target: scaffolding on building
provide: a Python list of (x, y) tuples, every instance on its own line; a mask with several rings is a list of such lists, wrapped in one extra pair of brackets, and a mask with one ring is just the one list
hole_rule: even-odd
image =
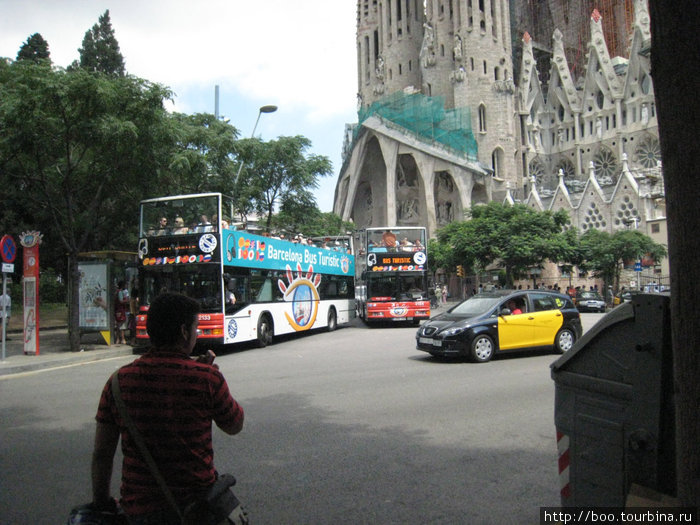
[(443, 97), (429, 97), (419, 93), (411, 93), (397, 92), (380, 99), (369, 106), (361, 108), (358, 114), (358, 126), (355, 131), (357, 135), (362, 123), (371, 116), (377, 116), (387, 122), (400, 127), (419, 139), (428, 142), (437, 142), (460, 156), (466, 156), (469, 160), (476, 161), (478, 157), (478, 147), (472, 131), (470, 108), (445, 109), (445, 101)]

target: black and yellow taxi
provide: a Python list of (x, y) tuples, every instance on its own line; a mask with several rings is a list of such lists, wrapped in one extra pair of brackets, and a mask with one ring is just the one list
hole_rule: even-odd
[(416, 335), (417, 349), (442, 357), (468, 357), (477, 362), (488, 362), (496, 353), (543, 348), (551, 348), (561, 353), (568, 351), (582, 334), (580, 315), (569, 296), (548, 290), (495, 290), (476, 295), (454, 306), (445, 312), (421, 325)]

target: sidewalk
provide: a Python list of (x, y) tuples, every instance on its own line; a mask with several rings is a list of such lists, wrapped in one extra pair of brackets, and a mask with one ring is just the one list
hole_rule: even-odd
[[(39, 331), (39, 355), (24, 355), (23, 350), (23, 333), (14, 331), (8, 333), (5, 345), (5, 360), (0, 360), (0, 377), (27, 372), (72, 365), (123, 356), (133, 355), (133, 348), (129, 345), (106, 345), (99, 334), (84, 334), (81, 338), (80, 352), (71, 352), (69, 348), (68, 331), (64, 326), (59, 328), (43, 329)], [(0, 349), (0, 359), (2, 358)]]

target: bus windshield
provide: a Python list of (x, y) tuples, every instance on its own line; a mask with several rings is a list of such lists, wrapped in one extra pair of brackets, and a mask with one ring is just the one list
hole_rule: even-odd
[(143, 304), (150, 304), (155, 297), (164, 292), (174, 292), (183, 294), (196, 300), (200, 303), (202, 313), (220, 312), (222, 308), (222, 295), (221, 274), (219, 264), (201, 264), (197, 265), (172, 265), (153, 267), (146, 267), (142, 268), (140, 298)]
[(425, 236), (425, 228), (395, 227), (390, 228), (372, 229), (367, 228), (367, 252), (384, 252), (410, 252), (424, 250), (426, 241)]
[(221, 224), (219, 217), (219, 202), (220, 196), (216, 194), (203, 194), (196, 196), (186, 196), (163, 199), (154, 199), (142, 202), (141, 209), (140, 238), (146, 237), (195, 233), (218, 232)]
[(428, 300), (426, 276), (422, 273), (384, 274), (378, 273), (370, 275), (367, 281), (367, 296), (369, 301), (405, 301)]

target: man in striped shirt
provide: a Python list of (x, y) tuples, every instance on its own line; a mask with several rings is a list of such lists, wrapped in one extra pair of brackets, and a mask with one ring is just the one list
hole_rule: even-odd
[[(244, 411), (231, 395), (225, 379), (213, 362), (213, 352), (193, 360), (190, 356), (197, 338), (199, 303), (181, 294), (166, 293), (155, 299), (148, 310), (147, 328), (152, 347), (145, 355), (118, 370), (120, 388), (126, 407), (176, 500), (185, 504), (211, 486), (217, 477), (213, 462), (212, 421), (226, 433), (233, 435), (243, 428)], [(110, 379), (103, 389), (96, 417), (97, 425), (92, 464), (93, 504), (98, 508), (106, 508), (111, 504), (110, 482), (117, 443), (121, 437), (123, 455), (121, 493), (121, 504), (131, 524), (161, 523), (179, 523), (179, 518), (167, 501), (126, 427), (115, 404)]]

